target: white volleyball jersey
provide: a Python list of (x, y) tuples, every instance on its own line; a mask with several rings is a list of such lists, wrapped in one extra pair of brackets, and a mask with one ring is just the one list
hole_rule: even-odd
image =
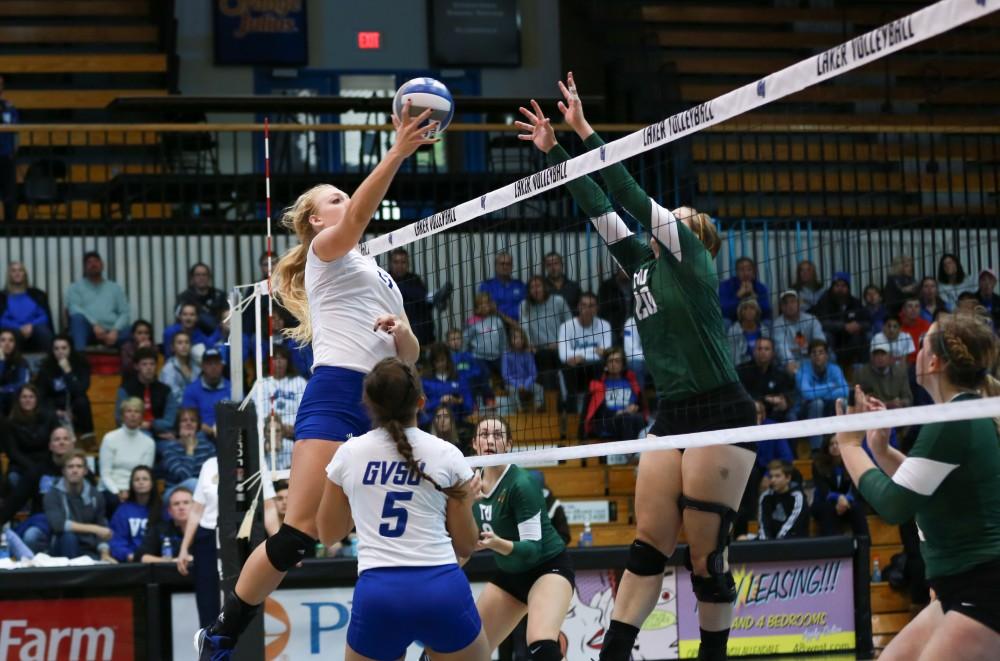
[[(327, 468), (328, 479), (342, 487), (349, 500), (358, 538), (358, 571), (379, 567), (404, 566), (437, 566), (457, 562), (446, 525), (447, 496), (417, 474), (410, 472), (388, 433), (380, 428), (353, 439), (339, 448)], [(414, 427), (405, 430), (416, 460), (423, 465), (423, 470), (444, 489), (472, 478), (473, 472), (459, 450), (450, 443)]]
[(390, 276), (371, 259), (353, 249), (341, 258), (328, 262), (321, 261), (310, 245), (305, 268), (305, 283), (312, 326), (313, 366), (336, 366), (367, 373), (383, 358), (397, 356), (393, 337), (383, 331), (373, 331), (376, 318), (384, 314), (403, 315), (403, 301), (398, 287)]

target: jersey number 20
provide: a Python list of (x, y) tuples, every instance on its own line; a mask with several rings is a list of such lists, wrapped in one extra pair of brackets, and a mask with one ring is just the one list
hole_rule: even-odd
[(387, 522), (383, 522), (379, 528), (379, 532), (383, 537), (396, 538), (400, 537), (404, 534), (408, 518), (408, 513), (406, 509), (397, 503), (401, 501), (408, 501), (412, 499), (413, 492), (409, 491), (393, 491), (387, 493), (384, 503), (382, 513), (382, 519), (394, 519), (393, 523)]

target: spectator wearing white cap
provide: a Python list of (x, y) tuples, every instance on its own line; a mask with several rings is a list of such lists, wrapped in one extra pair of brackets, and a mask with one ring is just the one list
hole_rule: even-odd
[(857, 371), (856, 384), (861, 386), (867, 394), (875, 396), (886, 404), (887, 409), (900, 408), (912, 405), (913, 397), (905, 364), (894, 361), (887, 342), (881, 342), (877, 343), (873, 341), (870, 348), (870, 362)]
[(800, 364), (809, 359), (809, 344), (816, 339), (826, 340), (821, 324), (814, 316), (801, 310), (799, 293), (794, 288), (782, 292), (779, 301), (781, 315), (775, 320), (772, 331), (775, 347), (775, 357), (779, 366), (785, 369), (792, 375), (796, 373)]

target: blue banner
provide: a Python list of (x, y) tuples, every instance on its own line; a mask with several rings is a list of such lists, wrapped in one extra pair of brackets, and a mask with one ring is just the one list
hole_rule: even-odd
[(215, 62), (219, 65), (304, 66), (308, 63), (306, 0), (214, 0), (214, 32)]

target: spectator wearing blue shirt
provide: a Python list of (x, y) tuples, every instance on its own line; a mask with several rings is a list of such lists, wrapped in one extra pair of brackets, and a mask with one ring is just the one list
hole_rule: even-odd
[[(827, 343), (822, 340), (814, 340), (810, 345), (809, 356), (810, 360), (802, 365), (796, 375), (797, 396), (801, 404), (799, 419), (812, 419), (836, 415), (835, 405), (837, 398), (848, 398), (849, 386), (839, 365), (830, 362)], [(822, 435), (810, 437), (810, 445), (814, 451), (818, 450), (823, 441)]]
[(464, 350), (464, 335), (460, 329), (452, 328), (447, 332), (447, 344), (450, 350), (453, 363), (460, 378), (468, 384), (475, 398), (491, 399), (493, 396), (487, 367), (470, 352)]
[(176, 439), (158, 441), (156, 446), (157, 466), (165, 481), (168, 489), (180, 484), (190, 490), (194, 490), (201, 467), (207, 459), (216, 456), (216, 447), (201, 430), (201, 417), (197, 408), (181, 408), (177, 416)]
[(206, 348), (215, 344), (217, 338), (206, 334), (198, 325), (198, 306), (193, 303), (183, 303), (178, 306), (176, 313), (177, 322), (167, 327), (163, 333), (163, 354), (168, 358), (173, 354), (173, 337), (182, 330), (190, 336), (192, 349), (197, 353), (199, 350), (195, 348), (200, 344)]
[(720, 302), (723, 316), (731, 322), (737, 321), (737, 309), (740, 302), (747, 299), (755, 299), (762, 310), (762, 319), (771, 320), (772, 312), (768, 288), (757, 280), (757, 268), (754, 261), (748, 257), (741, 257), (736, 261), (735, 268), (736, 274), (721, 283), (719, 287)]
[(1, 330), (0, 335), (0, 417), (5, 417), (9, 414), (16, 392), (30, 380), (30, 373), (26, 362), (21, 354), (15, 333), (10, 330)]
[[(0, 197), (2, 201), (5, 221), (12, 222), (16, 220), (18, 203), (17, 201), (16, 163), (15, 158), (17, 133), (0, 133)], [(13, 104), (7, 99), (3, 97), (5, 78), (0, 74), (0, 124), (7, 125), (17, 124), (19, 120), (19, 113)]]
[(103, 277), (104, 264), (100, 254), (95, 251), (89, 251), (84, 256), (84, 278), (72, 283), (67, 291), (66, 297), (69, 316), (70, 333), (76, 350), (81, 351), (92, 341), (108, 347), (119, 346), (130, 337), (131, 310), (123, 289), (116, 283)]
[(503, 353), (501, 361), (501, 374), (508, 392), (508, 396), (515, 399), (517, 409), (529, 410), (533, 408), (540, 408), (544, 406), (544, 393), (541, 384), (537, 383), (537, 368), (535, 362), (535, 357), (531, 350), (526, 333), (520, 327), (516, 327), (511, 330), (510, 337), (510, 350)]
[(821, 447), (813, 462), (813, 479), (815, 487), (812, 509), (813, 517), (818, 521), (821, 536), (830, 536), (839, 534), (840, 522), (846, 519), (850, 523), (854, 536), (867, 536), (869, 532), (864, 504), (843, 464), (838, 442), (834, 435), (829, 435), (823, 441)]
[(110, 525), (113, 535), (109, 543), (112, 557), (119, 562), (137, 562), (141, 559), (137, 552), (142, 543), (149, 523), (156, 524), (160, 517), (162, 506), (159, 494), (154, 483), (151, 467), (140, 465), (132, 469), (127, 499), (118, 506), (111, 519)]
[(868, 284), (864, 290), (862, 300), (863, 306), (869, 317), (871, 322), (871, 334), (874, 336), (881, 332), (888, 317), (888, 311), (883, 303), (881, 290), (875, 284)]
[(0, 329), (13, 330), (20, 338), (22, 347), (25, 351), (36, 352), (47, 352), (50, 348), (54, 333), (48, 297), (44, 291), (30, 286), (27, 270), (21, 262), (16, 261), (9, 263), (4, 291), (0, 291)]
[(427, 365), (422, 378), (422, 383), (427, 400), (424, 408), (420, 413), (420, 425), (425, 426), (432, 422), (433, 412), (441, 405), (448, 406), (456, 420), (464, 420), (474, 409), (474, 399), (468, 384), (459, 375), (452, 360), (448, 347), (443, 344), (435, 344), (430, 347)]
[(215, 424), (216, 420), (215, 405), (230, 396), (231, 386), (229, 381), (223, 377), (224, 366), (220, 352), (214, 348), (210, 348), (202, 355), (202, 374), (200, 378), (186, 388), (183, 397), (182, 408), (198, 408), (202, 420), (201, 429), (209, 438), (214, 439), (216, 434)]
[(513, 269), (513, 258), (507, 251), (500, 251), (495, 258), (495, 277), (482, 282), (479, 287), (480, 292), (488, 293), (496, 305), (499, 313), (505, 323), (518, 322), (520, 318), (520, 304), (526, 298), (527, 290), (525, 283), (512, 277)]
[(756, 300), (749, 298), (744, 300), (739, 304), (737, 312), (737, 321), (730, 326), (727, 335), (733, 364), (737, 367), (752, 360), (754, 349), (758, 340), (762, 338), (771, 338), (771, 331), (769, 325), (761, 320), (762, 311)]

